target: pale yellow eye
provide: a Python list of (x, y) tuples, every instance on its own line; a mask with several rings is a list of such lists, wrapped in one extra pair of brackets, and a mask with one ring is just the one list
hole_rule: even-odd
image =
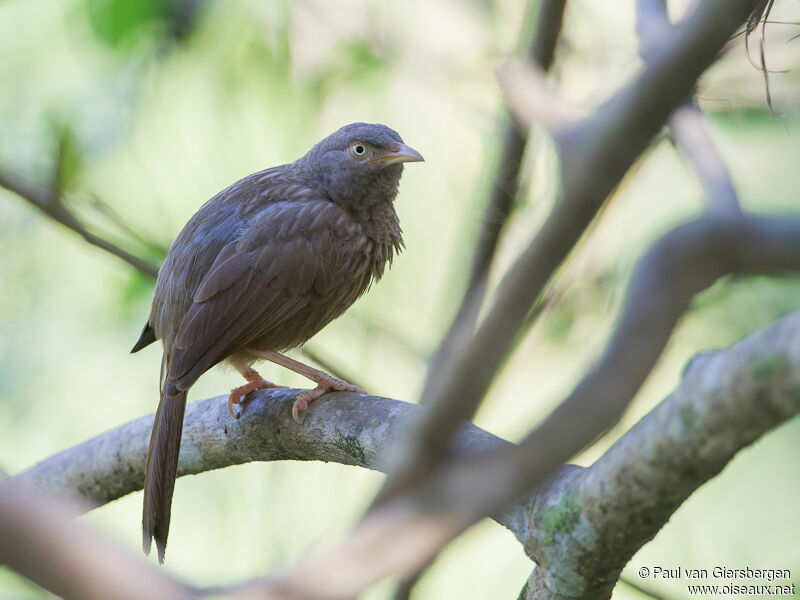
[(367, 148), (365, 144), (360, 142), (356, 142), (350, 145), (350, 150), (353, 155), (357, 157), (364, 157), (367, 153)]

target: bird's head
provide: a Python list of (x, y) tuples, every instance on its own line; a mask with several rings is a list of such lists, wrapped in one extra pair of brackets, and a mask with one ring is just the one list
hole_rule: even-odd
[(356, 207), (366, 207), (382, 202), (393, 201), (397, 193), (397, 188), (403, 169), (403, 163), (423, 161), (423, 157), (415, 150), (404, 144), (398, 132), (380, 124), (354, 123), (343, 127), (318, 143), (301, 159), (309, 176), (315, 179), (315, 184), (321, 186), (336, 203)]

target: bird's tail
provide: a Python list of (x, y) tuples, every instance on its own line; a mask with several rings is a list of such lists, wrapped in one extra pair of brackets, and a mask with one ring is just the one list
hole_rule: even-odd
[(159, 563), (163, 564), (170, 521), (171, 506), (177, 470), (184, 414), (187, 395), (186, 391), (179, 391), (168, 382), (165, 383), (152, 430), (145, 474), (143, 514), (143, 551), (149, 555), (152, 538), (156, 541)]

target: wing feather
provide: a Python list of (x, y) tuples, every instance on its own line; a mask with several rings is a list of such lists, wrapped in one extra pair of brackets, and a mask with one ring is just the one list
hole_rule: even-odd
[(341, 208), (327, 201), (281, 202), (268, 205), (253, 218), (238, 239), (223, 248), (196, 290), (193, 303), (184, 317), (175, 340), (174, 352), (169, 369), (169, 378), (176, 382), (178, 389), (188, 389), (204, 371), (238, 351), (256, 342), (262, 345), (269, 342), (270, 335), (308, 305), (327, 296), (347, 280), (346, 267), (350, 261), (344, 254), (347, 247), (343, 242), (360, 233)]

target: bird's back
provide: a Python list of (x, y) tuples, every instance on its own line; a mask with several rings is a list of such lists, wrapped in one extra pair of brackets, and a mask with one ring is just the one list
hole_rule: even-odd
[(257, 212), (257, 207), (284, 199), (287, 190), (297, 185), (291, 175), (287, 164), (247, 176), (223, 190), (205, 203), (189, 220), (174, 241), (159, 272), (149, 323), (155, 331), (156, 338), (163, 340), (168, 348), (177, 334), (182, 321), (192, 304), (196, 290), (223, 248), (231, 242), (236, 240), (247, 227), (248, 222)]

